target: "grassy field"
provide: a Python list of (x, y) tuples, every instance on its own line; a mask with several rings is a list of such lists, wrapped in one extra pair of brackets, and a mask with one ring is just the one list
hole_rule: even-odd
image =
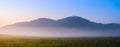
[(120, 47), (120, 38), (107, 38), (103, 37), (105, 38), (12, 38), (6, 39), (4, 38), (5, 39), (0, 39), (0, 47)]

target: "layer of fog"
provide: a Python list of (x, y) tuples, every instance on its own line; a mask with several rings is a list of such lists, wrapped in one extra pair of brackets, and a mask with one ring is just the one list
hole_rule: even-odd
[(112, 36), (120, 36), (119, 34), (120, 32), (116, 30), (113, 31), (109, 30), (94, 30), (80, 29), (66, 28), (31, 28), (21, 27), (17, 28), (19, 27), (13, 27), (15, 28), (10, 28), (0, 29), (0, 34), (5, 34), (12, 35), (16, 35), (27, 36), (31, 36), (44, 37), (97, 37), (101, 36), (99, 37), (104, 36), (109, 36), (107, 37)]

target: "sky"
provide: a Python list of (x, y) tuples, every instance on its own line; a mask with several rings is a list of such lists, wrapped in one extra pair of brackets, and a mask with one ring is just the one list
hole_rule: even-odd
[(101, 23), (120, 23), (120, 0), (0, 0), (0, 27), (2, 27), (6, 25), (13, 24), (19, 22), (29, 21), (32, 20), (40, 18), (45, 18), (58, 19), (67, 17), (75, 15), (75, 16), (79, 16), (92, 21), (94, 22)]

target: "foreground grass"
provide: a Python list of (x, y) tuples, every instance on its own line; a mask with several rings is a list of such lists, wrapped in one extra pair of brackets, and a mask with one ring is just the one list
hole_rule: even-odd
[(11, 38), (9, 39), (0, 39), (0, 47), (120, 47), (120, 38)]

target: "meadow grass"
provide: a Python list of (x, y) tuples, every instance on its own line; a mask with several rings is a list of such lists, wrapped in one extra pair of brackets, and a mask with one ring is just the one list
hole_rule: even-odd
[(120, 38), (115, 38), (109, 37), (111, 38), (102, 37), (104, 38), (101, 37), (99, 38), (12, 38), (6, 39), (8, 38), (4, 39), (6, 38), (2, 39), (0, 39), (0, 47), (120, 47)]

